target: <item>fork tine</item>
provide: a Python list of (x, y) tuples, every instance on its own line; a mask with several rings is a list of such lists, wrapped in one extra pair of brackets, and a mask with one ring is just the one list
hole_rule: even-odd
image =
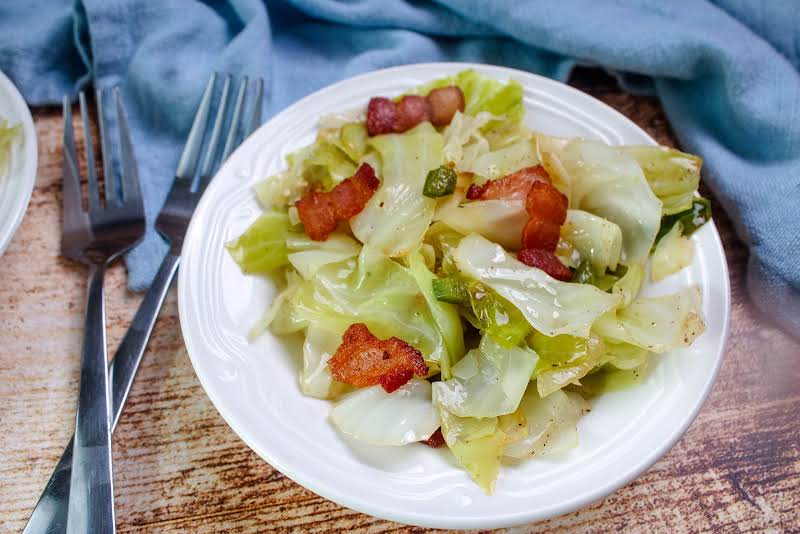
[(233, 111), (226, 140), (220, 162), (224, 163), (236, 145), (237, 135), (244, 106), (243, 106), (248, 84), (248, 77), (244, 76), (240, 84)]
[(105, 91), (103, 88), (95, 89), (95, 97), (97, 109), (97, 115), (98, 129), (101, 142), (101, 156), (102, 160), (105, 190), (105, 200), (107, 206), (115, 206), (119, 204), (120, 200), (117, 178), (114, 174), (111, 163), (111, 143), (109, 139), (105, 124), (103, 99)]
[(264, 82), (262, 78), (258, 78), (256, 88), (256, 93), (250, 120), (243, 136), (245, 139), (256, 130), (261, 124), (262, 109)]
[(83, 211), (76, 144), (75, 144), (71, 105), (69, 97), (65, 95), (63, 101), (64, 131), (63, 135), (64, 157), (63, 207), (63, 216), (65, 220), (70, 220)]
[(205, 180), (210, 176), (213, 164), (216, 158), (228, 104), (228, 96), (232, 80), (232, 76), (228, 75), (225, 79), (214, 123), (203, 163), (199, 175), (199, 180)]
[(127, 118), (119, 88), (115, 88), (113, 93), (116, 106), (120, 144), (121, 180), (123, 199), (125, 205), (137, 208), (143, 210), (141, 191), (134, 150), (129, 130)]
[(206, 126), (209, 116), (213, 91), (217, 76), (216, 72), (210, 76), (200, 102), (188, 137), (177, 168), (176, 177), (181, 178), (190, 178), (194, 175), (201, 148)]
[[(96, 170), (93, 146), (88, 111), (85, 94), (82, 90), (79, 94), (80, 109), (83, 123), (85, 152), (87, 168), (89, 212), (97, 212), (100, 208), (99, 200), (98, 181)], [(105, 151), (105, 147), (101, 147), (101, 150)]]

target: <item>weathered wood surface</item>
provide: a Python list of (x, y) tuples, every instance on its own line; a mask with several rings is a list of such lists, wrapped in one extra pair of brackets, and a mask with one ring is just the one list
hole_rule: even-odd
[[(558, 518), (514, 530), (521, 532), (728, 532), (753, 531), (800, 532), (800, 345), (757, 313), (746, 298), (745, 273), (748, 251), (733, 234), (731, 223), (717, 205), (716, 220), (724, 242), (732, 279), (731, 335), (721, 372), (709, 400), (683, 439), (650, 470), (619, 491), (585, 509)], [(114, 438), (116, 497), (119, 532), (345, 532), (360, 533), (424, 531), (376, 519), (338, 506), (293, 483), (260, 459), (228, 428), (205, 395), (193, 371), (182, 342), (174, 292), (169, 297)], [(61, 149), (61, 115), (57, 109), (38, 109), (35, 116), (40, 145), (39, 176), (26, 218), (0, 264), (0, 531), (20, 532), (73, 428), (85, 279), (84, 269), (59, 257)], [(591, 77), (577, 80), (575, 84), (620, 110), (664, 144), (676, 144), (656, 100), (622, 94), (613, 84)], [(141, 298), (124, 290), (124, 270), (117, 266), (107, 281), (109, 339), (113, 351)]]

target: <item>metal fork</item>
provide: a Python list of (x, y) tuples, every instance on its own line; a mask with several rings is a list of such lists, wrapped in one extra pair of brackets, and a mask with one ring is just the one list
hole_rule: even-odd
[[(261, 105), (263, 97), (263, 80), (259, 79), (250, 82), (246, 76), (239, 83), (230, 119), (225, 121), (230, 105), (232, 79), (229, 75), (224, 79), (215, 120), (209, 130), (209, 123), (215, 86), (219, 85), (216, 73), (209, 79), (199, 105), (180, 160), (172, 188), (156, 222), (156, 228), (169, 243), (170, 248), (161, 265), (110, 365), (112, 408), (111, 429), (116, 426), (157, 317), (178, 267), (182, 243), (192, 214), (209, 180), (235, 147), (261, 123)], [(73, 443), (70, 441), (57, 465), (22, 534), (65, 533), (67, 512), (66, 504), (70, 493), (70, 473)], [(252, 110), (245, 119), (245, 102), (250, 84), (255, 86)], [(229, 124), (221, 156), (216, 157), (226, 121)], [(198, 174), (197, 165), (204, 151), (205, 155)]]
[(64, 98), (64, 161), (62, 255), (88, 265), (89, 274), (83, 344), (81, 354), (80, 382), (72, 463), (71, 490), (69, 501), (68, 530), (72, 532), (86, 532), (115, 533), (111, 452), (111, 430), (103, 288), (104, 274), (108, 264), (143, 238), (145, 227), (144, 210), (131, 140), (119, 91), (113, 91), (119, 124), (121, 169), (118, 188), (110, 163), (111, 144), (103, 126), (103, 90), (98, 90), (97, 99), (105, 182), (105, 203), (101, 205), (85, 94), (81, 91), (79, 99), (84, 131), (88, 186), (88, 214), (83, 204), (69, 97)]

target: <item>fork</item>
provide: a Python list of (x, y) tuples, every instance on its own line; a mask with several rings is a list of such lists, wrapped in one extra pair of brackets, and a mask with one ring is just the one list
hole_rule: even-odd
[(80, 381), (72, 463), (71, 486), (67, 529), (71, 532), (86, 532), (115, 533), (111, 452), (110, 407), (106, 346), (103, 283), (107, 265), (138, 242), (144, 236), (145, 226), (144, 210), (131, 140), (119, 91), (113, 90), (119, 124), (121, 171), (117, 185), (110, 163), (111, 144), (103, 125), (102, 89), (97, 91), (98, 114), (105, 182), (105, 202), (101, 205), (85, 94), (81, 91), (79, 99), (84, 131), (88, 189), (88, 214), (83, 205), (77, 154), (72, 123), (71, 105), (68, 97), (64, 97), (64, 161), (62, 255), (89, 266), (86, 312), (81, 358)]
[[(155, 323), (179, 264), (181, 247), (192, 214), (209, 180), (238, 144), (261, 123), (261, 104), (263, 97), (263, 79), (250, 81), (244, 76), (239, 84), (221, 156), (216, 157), (230, 104), (232, 76), (225, 77), (215, 119), (209, 133), (209, 121), (218, 75), (212, 74), (204, 90), (176, 171), (175, 180), (156, 222), (156, 228), (169, 243), (169, 250), (162, 262), (151, 286), (146, 293), (127, 332), (122, 340), (109, 368), (111, 379), (111, 425), (112, 431), (121, 415), (126, 399)], [(57, 533), (66, 532), (67, 502), (70, 492), (70, 474), (73, 445), (70, 441), (60, 459), (22, 534)], [(255, 94), (249, 117), (245, 118), (245, 101), (249, 85), (254, 85)], [(205, 155), (198, 175), (197, 166), (205, 144)]]

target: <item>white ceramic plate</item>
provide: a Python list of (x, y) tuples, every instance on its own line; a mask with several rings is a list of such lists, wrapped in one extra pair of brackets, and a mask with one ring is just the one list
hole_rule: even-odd
[(470, 67), (501, 80), (514, 78), (524, 86), (528, 125), (549, 134), (595, 138), (613, 144), (655, 143), (644, 131), (608, 106), (566, 85), (524, 72), (492, 66), (448, 63), (411, 65), (378, 71), (337, 83), (297, 102), (260, 128), (229, 159), (202, 198), (186, 236), (179, 279), (179, 301), (181, 324), (191, 361), (209, 397), (233, 430), (258, 454), (284, 474), (318, 494), (350, 508), (382, 518), (419, 526), (449, 528), (489, 528), (516, 525), (573, 511), (611, 493), (647, 469), (680, 438), (698, 412), (711, 387), (720, 363), (728, 329), (729, 283), (723, 250), (714, 224), (708, 224), (694, 235), (695, 257), (692, 266), (644, 290), (650, 294), (667, 293), (694, 282), (701, 285), (708, 330), (688, 349), (664, 355), (645, 384), (598, 398), (593, 409), (579, 424), (580, 445), (564, 457), (530, 460), (519, 465), (502, 467), (494, 496), (486, 496), (456, 464), (446, 449), (433, 450), (419, 444), (400, 448), (375, 448), (347, 442), (327, 421), (330, 403), (302, 396), (297, 383), (301, 347), (266, 334), (252, 344), (246, 340), (247, 330), (266, 308), (276, 290), (271, 282), (255, 277), (243, 276), (222, 245), (242, 232), (261, 212), (250, 188), (256, 182), (284, 168), (284, 155), (312, 141), (319, 116), (366, 105), (370, 96), (397, 94), (420, 83)]
[(0, 71), (0, 120), (7, 119), (13, 124), (22, 124), (22, 133), (12, 145), (8, 169), (5, 176), (0, 173), (0, 256), (4, 252), (22, 220), (35, 184), (37, 165), (37, 145), (36, 134), (30, 112), (24, 100), (12, 82)]

